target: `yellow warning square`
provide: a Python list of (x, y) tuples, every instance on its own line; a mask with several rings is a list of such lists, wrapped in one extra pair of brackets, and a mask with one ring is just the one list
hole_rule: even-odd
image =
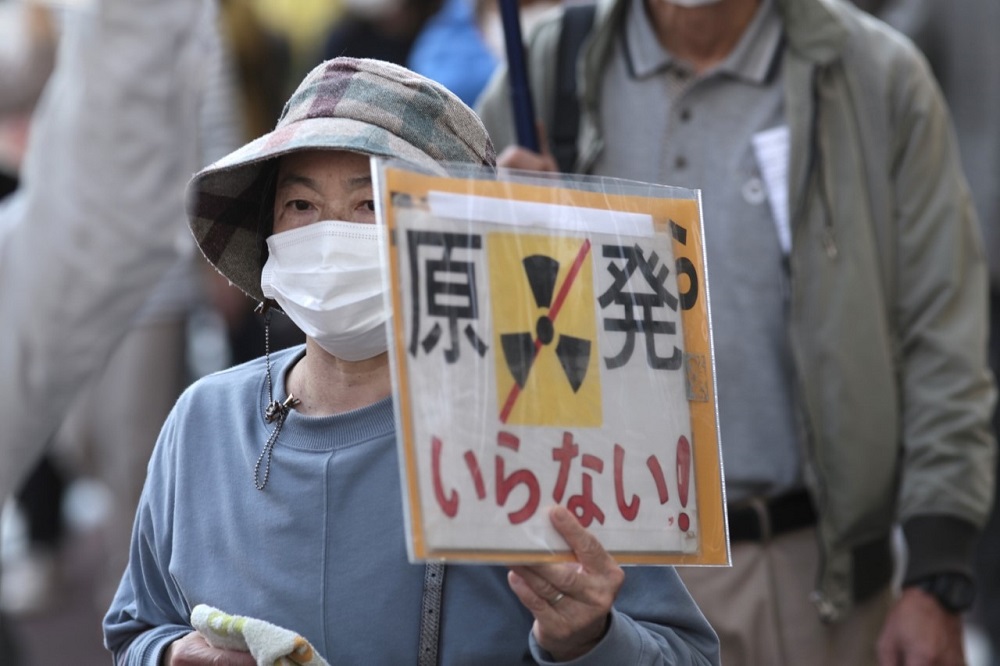
[(567, 427), (599, 427), (602, 423), (602, 405), (593, 284), (592, 249), (589, 239), (553, 236), (494, 233), (489, 235), (488, 257), (491, 280), (499, 421), (510, 424)]

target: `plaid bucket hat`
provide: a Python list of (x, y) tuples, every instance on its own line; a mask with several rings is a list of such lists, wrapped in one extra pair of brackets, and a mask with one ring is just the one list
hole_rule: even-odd
[(261, 302), (265, 300), (260, 285), (261, 271), (267, 255), (266, 238), (271, 232), (276, 158), (295, 151), (322, 149), (349, 151), (366, 155), (401, 159), (428, 170), (440, 172), (439, 162), (457, 162), (495, 166), (495, 149), (479, 117), (447, 88), (405, 68), (390, 63), (369, 59), (335, 58), (318, 65), (305, 78), (285, 106), (276, 128), (195, 174), (187, 189), (187, 210), (190, 226), (201, 251), (215, 268), (249, 296)]

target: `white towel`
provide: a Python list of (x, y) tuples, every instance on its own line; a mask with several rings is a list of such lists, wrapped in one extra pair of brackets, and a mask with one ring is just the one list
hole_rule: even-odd
[(201, 634), (212, 647), (223, 649), (249, 652), (256, 660), (258, 666), (329, 666), (327, 662), (318, 654), (307, 640), (294, 632), (262, 620), (229, 614), (201, 603), (194, 608), (191, 615), (192, 626)]

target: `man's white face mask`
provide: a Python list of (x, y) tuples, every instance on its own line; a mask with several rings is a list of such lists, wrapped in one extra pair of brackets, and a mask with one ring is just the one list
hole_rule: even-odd
[(379, 355), (387, 350), (386, 319), (379, 251), (380, 225), (337, 221), (322, 221), (271, 235), (267, 240), (269, 256), (262, 270), (261, 285), (264, 296), (274, 300), (297, 326), (331, 355), (346, 361), (360, 361)]

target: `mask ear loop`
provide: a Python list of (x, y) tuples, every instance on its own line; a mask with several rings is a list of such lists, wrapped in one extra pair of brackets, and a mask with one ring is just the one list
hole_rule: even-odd
[[(268, 483), (274, 446), (285, 421), (291, 409), (301, 402), (291, 394), (281, 403), (274, 398), (271, 365), (269, 351), (270, 344), (269, 340), (271, 312), (267, 305), (261, 302), (255, 310), (263, 313), (265, 324), (265, 354), (266, 374), (268, 393), (268, 404), (264, 413), (265, 421), (276, 424), (254, 466), (254, 484), (257, 490), (263, 491)], [(265, 463), (263, 477), (259, 476), (262, 463)]]

